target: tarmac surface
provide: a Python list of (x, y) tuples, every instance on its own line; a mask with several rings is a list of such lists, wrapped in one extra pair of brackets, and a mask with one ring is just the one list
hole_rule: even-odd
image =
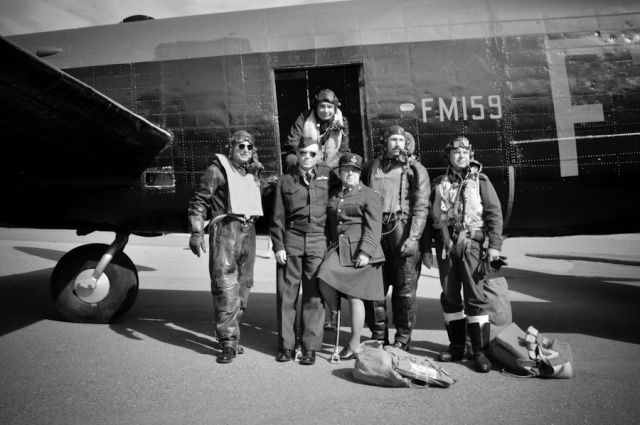
[[(276, 362), (275, 261), (265, 256), (256, 259), (255, 284), (241, 330), (245, 353), (226, 366), (215, 363), (218, 346), (212, 331), (212, 309), (206, 257), (196, 258), (186, 247), (188, 236), (181, 233), (154, 238), (132, 237), (125, 250), (139, 269), (140, 289), (136, 303), (117, 323), (105, 325), (66, 323), (51, 305), (48, 281), (57, 260), (70, 249), (88, 242), (112, 243), (113, 235), (100, 233), (78, 238), (72, 231), (0, 229), (0, 424), (372, 424), (376, 423), (431, 424), (638, 424), (640, 408), (640, 234), (551, 238), (515, 238), (506, 240), (503, 252), (510, 265), (499, 272), (509, 283), (514, 320), (523, 330), (532, 324), (546, 336), (569, 342), (573, 351), (575, 378), (566, 380), (521, 379), (503, 375), (497, 367), (488, 374), (474, 373), (472, 363), (439, 363), (458, 381), (449, 388), (404, 389), (379, 387), (359, 383), (352, 378), (353, 361), (329, 364), (334, 333), (326, 332), (324, 348), (314, 366)], [(423, 268), (418, 294), (418, 318), (411, 352), (434, 359), (449, 344), (442, 323), (437, 270)], [(348, 311), (345, 307), (341, 342), (346, 344), (349, 332)], [(266, 238), (258, 239), (258, 254), (268, 254)]]

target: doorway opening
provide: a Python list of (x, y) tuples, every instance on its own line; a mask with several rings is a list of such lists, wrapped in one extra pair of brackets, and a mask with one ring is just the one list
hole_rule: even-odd
[(281, 146), (285, 145), (291, 128), (299, 115), (311, 108), (314, 96), (322, 89), (328, 88), (334, 91), (341, 104), (340, 108), (348, 123), (349, 133), (349, 146), (351, 151), (365, 157), (364, 152), (363, 130), (361, 80), (362, 70), (360, 64), (351, 65), (305, 68), (274, 69), (276, 92), (279, 130)]

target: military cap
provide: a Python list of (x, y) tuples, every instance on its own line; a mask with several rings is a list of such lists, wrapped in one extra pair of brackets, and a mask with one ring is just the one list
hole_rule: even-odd
[(338, 167), (346, 167), (350, 166), (362, 170), (362, 164), (363, 160), (361, 156), (351, 153), (347, 153), (340, 157)]
[(299, 148), (297, 149), (304, 149), (314, 144), (317, 144), (318, 142), (312, 138), (308, 137), (302, 137), (299, 142), (297, 147)]
[(339, 100), (333, 91), (329, 89), (323, 89), (315, 96), (316, 104), (318, 104), (322, 102), (325, 102), (333, 104), (337, 107), (337, 106), (341, 106)]

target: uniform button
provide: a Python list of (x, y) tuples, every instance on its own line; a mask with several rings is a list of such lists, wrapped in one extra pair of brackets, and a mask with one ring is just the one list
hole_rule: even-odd
[(336, 210), (339, 212), (341, 212), (341, 209)]
[(343, 202), (343, 198), (340, 198), (340, 202)]

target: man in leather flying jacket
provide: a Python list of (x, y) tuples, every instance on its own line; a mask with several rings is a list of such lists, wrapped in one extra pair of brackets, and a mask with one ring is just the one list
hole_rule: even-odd
[(209, 256), (209, 268), (217, 337), (222, 348), (217, 358), (217, 363), (230, 363), (242, 349), (239, 345), (240, 332), (239, 323), (247, 305), (250, 290), (253, 285), (253, 278), (256, 244), (254, 220), (263, 215), (262, 209), (259, 174), (263, 167), (258, 161), (252, 135), (243, 130), (235, 132), (229, 140), (228, 155), (217, 154), (212, 163), (202, 174), (199, 185), (189, 203), (188, 212), (191, 235), (189, 245), (193, 253), (199, 257), (202, 251), (206, 253), (204, 230), (206, 220), (212, 220), (208, 226), (210, 251)]
[[(426, 223), (429, 207), (430, 181), (427, 170), (412, 156), (415, 146), (407, 146), (407, 139), (413, 140), (401, 126), (390, 126), (385, 133), (382, 142), (380, 155), (367, 163), (363, 170), (362, 181), (381, 196), (383, 207), (383, 234), (381, 242), (386, 259), (383, 268), (384, 294), (388, 292), (389, 287), (393, 285), (392, 300), (393, 321), (396, 331), (393, 346), (408, 351), (411, 338), (411, 334), (416, 321), (416, 293), (421, 265), (421, 254), (419, 250), (419, 242)], [(366, 319), (373, 338), (389, 344), (389, 338), (386, 315), (386, 302), (366, 302)]]

